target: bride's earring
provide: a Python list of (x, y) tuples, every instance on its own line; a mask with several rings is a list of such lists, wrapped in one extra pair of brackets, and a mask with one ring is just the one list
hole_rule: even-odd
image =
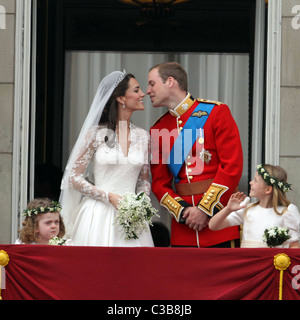
[(122, 107), (123, 107), (124, 110), (126, 108), (125, 103), (124, 103)]

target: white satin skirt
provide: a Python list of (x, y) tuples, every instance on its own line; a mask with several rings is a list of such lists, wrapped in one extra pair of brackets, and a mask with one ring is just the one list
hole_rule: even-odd
[(125, 240), (122, 231), (118, 225), (114, 224), (114, 220), (117, 213), (116, 209), (111, 204), (107, 204), (103, 202), (94, 200), (86, 197), (81, 203), (77, 209), (77, 217), (72, 232), (71, 238), (74, 246), (95, 246), (118, 247), (153, 247), (154, 245), (149, 226), (147, 231), (144, 231), (138, 239), (129, 240)]

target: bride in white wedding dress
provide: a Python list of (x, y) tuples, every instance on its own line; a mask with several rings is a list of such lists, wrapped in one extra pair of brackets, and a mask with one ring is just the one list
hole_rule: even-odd
[(144, 231), (138, 240), (126, 240), (119, 227), (114, 223), (119, 201), (124, 194), (128, 192), (136, 193), (143, 192), (150, 196), (151, 187), (149, 180), (150, 171), (149, 164), (149, 133), (143, 129), (136, 126), (129, 121), (133, 111), (144, 110), (143, 99), (145, 95), (133, 75), (117, 71), (108, 75), (101, 81), (92, 105), (69, 159), (62, 182), (60, 201), (62, 205), (62, 213), (67, 229), (75, 246), (116, 246), (121, 247), (154, 246), (150, 230)]

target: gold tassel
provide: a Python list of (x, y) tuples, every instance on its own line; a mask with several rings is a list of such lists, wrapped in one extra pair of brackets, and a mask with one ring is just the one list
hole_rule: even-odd
[(1, 250), (0, 253), (0, 300), (2, 300), (1, 292), (2, 278), (1, 280), (2, 271), (1, 269), (8, 265), (9, 261), (9, 256), (6, 251)]
[(283, 292), (283, 271), (287, 269), (291, 262), (289, 256), (283, 253), (282, 253), (274, 256), (274, 265), (276, 269), (280, 271), (279, 288), (279, 300), (282, 300)]

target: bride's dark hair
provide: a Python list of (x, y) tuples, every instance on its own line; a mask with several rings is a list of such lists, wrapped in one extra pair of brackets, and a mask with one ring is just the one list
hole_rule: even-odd
[(110, 97), (104, 108), (99, 124), (107, 124), (108, 128), (109, 129), (115, 131), (116, 129), (117, 122), (118, 116), (118, 103), (117, 98), (125, 95), (127, 88), (128, 90), (128, 85), (131, 78), (135, 78), (133, 74), (127, 74), (124, 78), (117, 86)]
[(115, 138), (115, 134), (118, 116), (118, 103), (117, 98), (125, 95), (127, 89), (128, 89), (129, 85), (128, 85), (131, 78), (135, 78), (133, 74), (127, 74), (124, 78), (117, 86), (110, 97), (105, 106), (102, 115), (100, 119), (99, 124), (107, 124), (107, 135), (105, 136), (105, 140), (106, 144), (110, 147), (114, 147)]

